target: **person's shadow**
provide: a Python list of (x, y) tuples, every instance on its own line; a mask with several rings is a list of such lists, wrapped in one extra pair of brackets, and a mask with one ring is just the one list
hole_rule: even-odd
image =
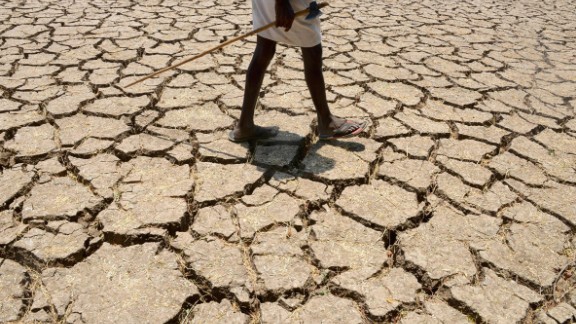
[(305, 137), (291, 132), (280, 130), (277, 136), (271, 139), (256, 141), (252, 156), (251, 163), (264, 168), (268, 167), (277, 168), (294, 171), (301, 173), (321, 176), (338, 168), (339, 157), (343, 157), (343, 161), (348, 161), (358, 159), (355, 153), (361, 152), (365, 150), (364, 144), (354, 141), (354, 139), (342, 140), (320, 140), (309, 134)]

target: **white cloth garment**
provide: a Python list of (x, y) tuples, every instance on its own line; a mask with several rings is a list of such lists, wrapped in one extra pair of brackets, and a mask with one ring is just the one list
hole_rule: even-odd
[[(320, 44), (322, 39), (320, 25), (320, 19), (317, 17), (310, 20), (306, 20), (304, 15), (296, 18), (290, 30), (286, 32), (284, 27), (277, 28), (273, 27), (262, 32), (258, 33), (258, 35), (277, 42), (300, 47), (312, 47)], [(275, 5), (275, 0), (252, 0), (253, 10), (253, 28), (256, 29), (276, 20)], [(290, 0), (294, 12), (306, 9), (313, 0)]]

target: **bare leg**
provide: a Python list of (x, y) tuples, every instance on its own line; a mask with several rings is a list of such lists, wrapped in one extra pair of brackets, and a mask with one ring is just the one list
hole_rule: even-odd
[(255, 108), (266, 70), (270, 63), (275, 53), (276, 47), (276, 42), (259, 36), (258, 35), (256, 48), (247, 72), (243, 104), (241, 114), (238, 122), (230, 137), (233, 140), (241, 140), (245, 138), (257, 137), (261, 138), (272, 137), (275, 130), (271, 128), (267, 128), (259, 127), (254, 124), (254, 114)]
[(329, 135), (333, 133), (335, 129), (344, 127), (343, 131), (351, 133), (363, 126), (358, 123), (347, 122), (343, 119), (335, 116), (331, 114), (327, 101), (326, 96), (325, 84), (323, 76), (322, 49), (322, 44), (308, 48), (302, 48), (303, 59), (304, 63), (305, 77), (317, 114), (318, 120), (318, 131), (320, 135)]

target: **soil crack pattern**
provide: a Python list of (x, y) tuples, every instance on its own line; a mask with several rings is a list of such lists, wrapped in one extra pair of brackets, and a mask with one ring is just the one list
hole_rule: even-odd
[(252, 30), (252, 1), (237, 0), (0, 0), (0, 323), (573, 323), (576, 317), (576, 2), (568, 0), (425, 0), (331, 1), (321, 16), (324, 74), (328, 105), (335, 116), (368, 121), (368, 128), (356, 138), (324, 140), (319, 137), (316, 111), (306, 83), (301, 49), (278, 44), (256, 104), (255, 124), (279, 127), (276, 138), (234, 144), (228, 137), (240, 117), (247, 71), (257, 42), (253, 36), (128, 88), (129, 83)]

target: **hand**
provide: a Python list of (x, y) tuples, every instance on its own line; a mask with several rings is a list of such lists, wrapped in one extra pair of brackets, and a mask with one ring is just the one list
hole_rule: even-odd
[(285, 30), (288, 31), (291, 29), (295, 16), (292, 6), (290, 4), (289, 0), (276, 0), (276, 27), (285, 27)]

